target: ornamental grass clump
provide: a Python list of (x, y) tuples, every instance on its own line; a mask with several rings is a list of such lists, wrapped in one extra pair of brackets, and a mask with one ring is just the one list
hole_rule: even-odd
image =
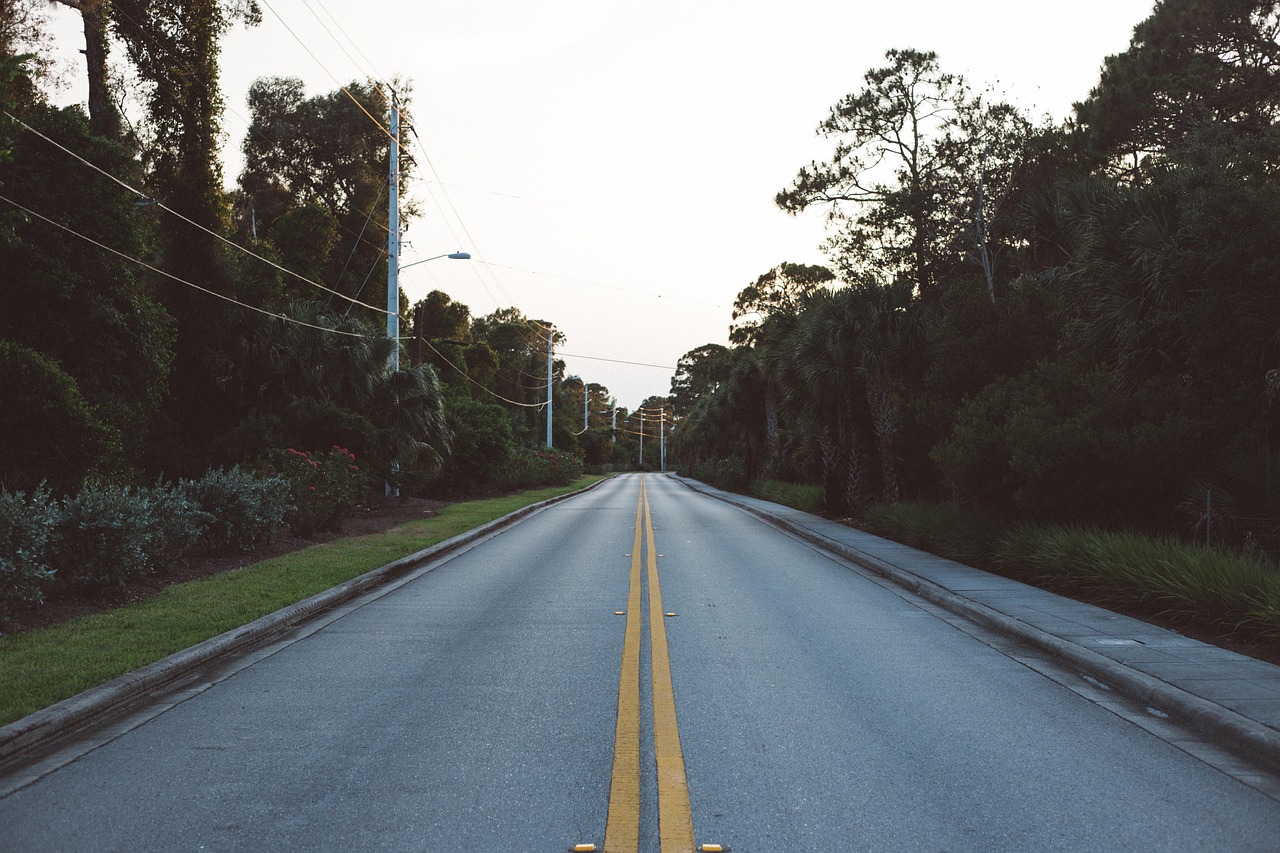
[(1005, 572), (1050, 588), (1099, 596), (1114, 603), (1138, 607), (1172, 619), (1189, 619), (1209, 623), (1229, 633), (1245, 629), (1280, 638), (1280, 572), (1251, 557), (1209, 550), (1168, 537), (1155, 537), (1057, 525), (1047, 526), (1022, 525), (1007, 532), (1000, 539), (995, 564)]
[(907, 501), (894, 504), (876, 504), (866, 510), (862, 520), (863, 526), (870, 532), (961, 562), (978, 566), (989, 565), (1002, 528), (985, 518), (946, 504)]

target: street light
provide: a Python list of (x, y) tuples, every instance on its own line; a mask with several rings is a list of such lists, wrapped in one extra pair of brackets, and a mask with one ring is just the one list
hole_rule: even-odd
[(446, 257), (450, 259), (454, 259), (467, 260), (472, 259), (470, 253), (458, 251), (458, 252), (449, 253), (435, 256), (421, 260), (405, 265), (400, 266), (400, 270), (433, 260)]
[(399, 294), (398, 275), (399, 271), (413, 266), (442, 258), (461, 260), (471, 260), (471, 254), (461, 251), (443, 254), (413, 262), (409, 264), (397, 267), (394, 285), (394, 290), (389, 288), (388, 297), (387, 320), (387, 335), (395, 344), (392, 349), (389, 362), (392, 370), (399, 370)]
[[(399, 283), (398, 274), (401, 269), (441, 258), (468, 260), (472, 257), (466, 252), (459, 251), (438, 255), (408, 264), (402, 267), (394, 263), (389, 263), (387, 306), (387, 334), (392, 343), (389, 359), (389, 366), (392, 373), (399, 371)], [(398, 486), (394, 485), (393, 480), (389, 478), (384, 487), (386, 496), (399, 496)], [(392, 479), (397, 478), (399, 469), (398, 460), (393, 459), (391, 463)], [(398, 241), (391, 241), (394, 251), (391, 255), (391, 261), (398, 260)]]

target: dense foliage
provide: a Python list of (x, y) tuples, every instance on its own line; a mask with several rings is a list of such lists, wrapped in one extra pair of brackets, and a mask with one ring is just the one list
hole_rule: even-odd
[[(283, 525), (304, 537), (339, 528), (344, 518), (388, 487), (402, 494), (455, 497), (572, 481), (588, 462), (598, 469), (642, 461), (623, 448), (628, 416), (600, 384), (565, 375), (563, 361), (547, 362), (547, 348), (565, 340), (552, 324), (507, 307), (481, 317), (437, 290), (412, 308), (400, 293), (402, 342), (386, 335), (389, 126), (392, 92), (407, 125), (412, 104), (410, 84), (354, 82), (328, 93), (308, 94), (298, 79), (270, 78), (252, 84), (244, 170), (229, 191), (219, 157), (223, 100), (218, 63), (221, 38), (232, 26), (257, 24), (261, 13), (255, 0), (58, 0), (84, 17), (88, 108), (53, 108), (43, 0), (16, 0), (0, 6), (0, 179), (0, 401), (0, 621), (9, 608), (36, 603), (50, 584), (91, 592), (161, 570), (197, 548), (214, 554), (253, 550)], [(399, 167), (403, 190), (413, 175), (412, 147), (401, 145)], [(128, 98), (112, 98), (118, 74), (136, 85)], [(552, 450), (546, 447), (548, 383), (553, 407)], [(418, 214), (411, 200), (401, 200), (402, 228)]]
[(792, 214), (820, 207), (829, 213), (831, 274), (784, 263), (744, 289), (735, 308), (730, 349), (709, 344), (682, 357), (671, 391), (681, 419), (672, 444), (685, 470), (716, 478), (722, 461), (741, 461), (748, 481), (768, 478), (823, 486), (827, 511), (852, 515), (905, 498), (947, 499), (991, 517), (1127, 526), (1280, 554), (1280, 492), (1276, 470), (1280, 400), (1280, 4), (1256, 0), (1164, 0), (1136, 30), (1129, 50), (1107, 59), (1098, 85), (1063, 126), (1036, 126), (1015, 108), (973, 90), (931, 53), (896, 49), (832, 110), (818, 130), (835, 144), (830, 159), (805, 166), (776, 202)]

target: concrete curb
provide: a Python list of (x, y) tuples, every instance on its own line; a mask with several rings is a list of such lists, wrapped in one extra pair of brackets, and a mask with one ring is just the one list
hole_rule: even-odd
[(812, 544), (863, 567), (964, 618), (1033, 647), (1120, 692), (1134, 701), (1167, 714), (1170, 718), (1227, 749), (1280, 774), (1280, 732), (1218, 704), (1139, 671), (944, 588), (905, 569), (828, 538), (812, 530), (735, 499), (733, 495), (681, 477), (675, 478), (687, 487), (730, 504), (754, 516), (761, 518)]
[(424, 563), (435, 560), (512, 525), (546, 507), (594, 489), (608, 480), (601, 480), (582, 489), (530, 505), (440, 543), (397, 560), (240, 627), (231, 630), (31, 714), (0, 728), (0, 765), (14, 762), (30, 751), (95, 722), (114, 711), (181, 678), (201, 666), (263, 642), (330, 609), (407, 574)]

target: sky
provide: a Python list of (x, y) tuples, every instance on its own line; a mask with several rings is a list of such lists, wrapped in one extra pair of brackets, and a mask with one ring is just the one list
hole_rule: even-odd
[[(239, 25), (223, 39), (224, 171), (230, 185), (239, 174), (248, 114), (245, 97), (252, 80), (272, 75), (302, 78), (310, 94), (329, 92), (354, 79), (407, 80), (415, 131), (404, 142), (420, 162), (409, 192), (422, 212), (405, 230), (401, 264), (459, 250), (471, 253), (472, 261), (438, 259), (402, 271), (400, 284), (412, 304), (436, 288), (468, 306), (476, 317), (510, 305), (561, 330), (566, 372), (608, 387), (620, 405), (634, 410), (648, 396), (666, 394), (679, 356), (705, 343), (726, 343), (736, 293), (780, 262), (823, 263), (824, 212), (815, 210), (793, 218), (772, 201), (806, 163), (828, 157), (834, 144), (814, 132), (833, 104), (861, 86), (865, 71), (885, 65), (884, 52), (897, 47), (936, 51), (943, 70), (963, 75), (974, 89), (993, 88), (1035, 116), (1063, 120), (1096, 83), (1103, 58), (1126, 49), (1134, 26), (1150, 15), (1154, 0), (1076, 0), (1071, 4), (1000, 0), (915, 0), (909, 4), (839, 2), (835, 0), (648, 0), (642, 4), (592, 0), (262, 0), (263, 23), (252, 30)], [(61, 103), (84, 101), (79, 15), (55, 5), (52, 24), (68, 86), (57, 95)]]

